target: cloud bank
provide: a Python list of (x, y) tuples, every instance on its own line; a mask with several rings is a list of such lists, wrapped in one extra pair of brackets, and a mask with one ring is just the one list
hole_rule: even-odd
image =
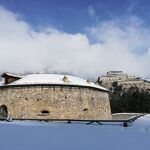
[[(66, 33), (53, 28), (44, 28), (39, 31), (35, 31), (28, 23), (18, 18), (17, 14), (15, 14), (1, 7), (0, 8), (0, 72), (6, 71), (11, 72), (19, 73), (30, 72), (47, 72), (51, 73), (56, 72), (65, 72), (77, 75), (82, 77), (89, 78), (95, 78), (100, 75), (110, 70), (122, 70), (129, 73), (138, 75), (143, 76), (149, 76), (150, 72), (150, 41), (150, 29), (144, 26), (142, 21), (137, 17), (131, 17), (128, 19), (104, 21), (92, 27), (88, 28), (84, 34), (79, 33), (73, 34)], [(91, 39), (97, 42), (90, 44)]]

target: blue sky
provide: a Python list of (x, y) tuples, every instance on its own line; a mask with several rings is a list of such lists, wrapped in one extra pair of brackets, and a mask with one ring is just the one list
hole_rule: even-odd
[[(82, 32), (84, 32), (86, 27), (88, 27), (94, 25), (98, 22), (105, 20), (108, 20), (116, 17), (117, 18), (121, 18), (122, 16), (135, 15), (141, 17), (145, 20), (146, 24), (150, 22), (150, 14), (149, 10), (150, 2), (149, 0), (0, 0), (0, 4), (7, 8), (9, 10), (15, 13), (19, 13), (20, 17), (21, 17), (36, 28), (38, 28), (41, 26), (49, 26), (54, 27), (60, 30), (71, 33)], [(95, 17), (90, 16), (89, 11), (90, 7), (93, 10)]]
[(47, 72), (51, 73), (55, 72), (62, 73), (68, 73), (87, 78), (97, 78), (100, 74), (104, 74), (110, 70), (122, 70), (125, 72), (139, 76), (146, 77), (150, 77), (150, 25), (150, 10), (149, 12), (150, 1), (146, 0), (0, 0), (0, 53), (1, 57), (0, 62), (0, 73), (4, 71), (17, 73), (32, 72)]

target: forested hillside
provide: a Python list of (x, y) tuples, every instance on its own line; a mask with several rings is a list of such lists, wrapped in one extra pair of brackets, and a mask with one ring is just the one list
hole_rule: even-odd
[(124, 91), (122, 90), (122, 86), (118, 86), (115, 82), (112, 85), (112, 89), (110, 93), (110, 101), (112, 113), (124, 112), (128, 112), (145, 113), (150, 113), (150, 89), (146, 90), (147, 91), (142, 90), (138, 90), (140, 89), (136, 87), (130, 87), (128, 90)]

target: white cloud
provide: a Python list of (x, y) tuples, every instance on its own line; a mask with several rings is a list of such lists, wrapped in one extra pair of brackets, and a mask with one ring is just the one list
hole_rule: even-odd
[(16, 15), (3, 8), (0, 8), (0, 68), (0, 72), (7, 71), (18, 73), (23, 72), (41, 72), (45, 71), (52, 72), (67, 72), (78, 75), (82, 77), (93, 78), (97, 77), (99, 74), (104, 73), (109, 70), (123, 70), (130, 73), (135, 74), (144, 75), (148, 76), (150, 73), (150, 51), (148, 48), (143, 54), (139, 55), (136, 50), (136, 49), (149, 47), (150, 35), (150, 29), (142, 27), (141, 22), (138, 18), (134, 17), (129, 20), (127, 25), (118, 21), (112, 21), (104, 22), (94, 27), (88, 29), (87, 33), (94, 37), (99, 42), (95, 44), (89, 44), (89, 39), (87, 35), (78, 33), (76, 34), (70, 34), (62, 32), (56, 29), (48, 28), (37, 31), (33, 30), (27, 22), (18, 19)]
[(90, 5), (88, 8), (88, 13), (90, 16), (92, 18), (96, 20), (98, 19), (94, 8)]
[[(149, 42), (150, 38), (150, 29), (145, 27), (142, 21), (138, 17), (132, 16), (134, 17), (131, 17), (126, 20), (126, 18), (123, 18), (123, 20), (116, 20), (106, 21), (102, 23), (95, 27), (89, 28), (88, 30), (89, 32), (96, 40), (101, 42), (101, 49), (98, 50), (104, 53), (100, 55), (103, 56), (103, 61), (106, 62), (106, 69), (109, 65), (111, 65), (110, 69), (113, 70), (123, 70), (132, 74), (134, 74), (144, 76), (149, 76), (150, 72), (150, 60), (149, 50), (150, 44)], [(106, 61), (107, 58), (107, 63)]]

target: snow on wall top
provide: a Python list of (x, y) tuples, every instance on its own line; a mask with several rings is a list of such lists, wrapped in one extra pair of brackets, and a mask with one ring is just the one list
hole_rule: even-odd
[(68, 75), (49, 74), (29, 74), (24, 76), (20, 79), (12, 83), (6, 85), (26, 85), (43, 84), (49, 84), (66, 85), (72, 85), (81, 86), (92, 87), (106, 91), (108, 91), (107, 89), (98, 85), (91, 81), (82, 79), (80, 78)]

